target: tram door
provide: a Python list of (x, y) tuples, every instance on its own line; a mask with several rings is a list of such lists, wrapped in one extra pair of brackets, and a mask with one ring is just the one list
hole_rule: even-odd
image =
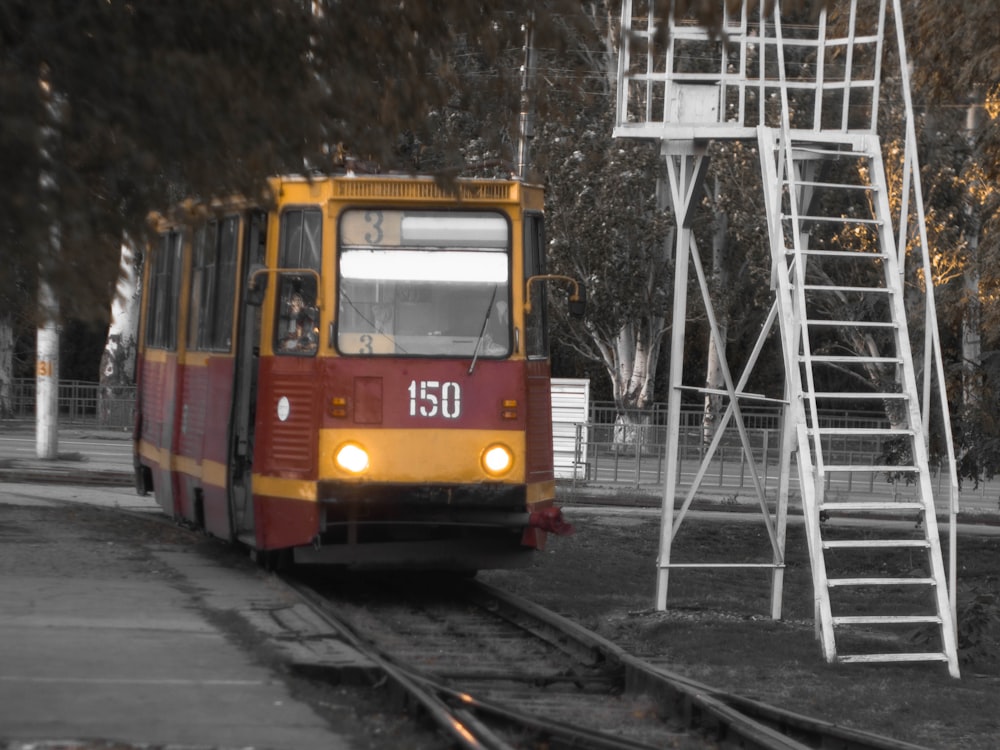
[(260, 345), (262, 292), (267, 279), (266, 274), (253, 274), (265, 265), (267, 215), (263, 212), (253, 211), (245, 215), (243, 259), (243, 279), (235, 366), (233, 411), (230, 426), (229, 486), (230, 490), (230, 523), (233, 537), (252, 544), (254, 540), (254, 523), (252, 478), (252, 462), (254, 451), (254, 434)]

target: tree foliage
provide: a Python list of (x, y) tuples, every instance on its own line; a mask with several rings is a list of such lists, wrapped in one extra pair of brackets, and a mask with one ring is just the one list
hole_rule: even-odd
[(543, 120), (534, 143), (535, 167), (545, 180), (550, 262), (553, 270), (584, 281), (588, 290), (588, 312), (584, 323), (568, 321), (561, 306), (555, 305), (561, 338), (586, 359), (600, 363), (608, 374), (612, 395), (620, 409), (646, 408), (653, 402), (656, 372), (669, 311), (672, 246), (667, 242), (671, 219), (657, 196), (657, 184), (666, 172), (656, 144), (613, 139), (614, 32), (617, 10), (595, 2), (579, 17), (587, 21), (564, 30), (565, 49), (544, 54), (539, 73), (547, 85), (541, 96), (549, 114)]
[[(0, 246), (7, 261), (0, 270), (0, 295), (8, 300), (15, 285), (33, 289), (38, 248), (46, 240), (50, 225), (40, 217), (39, 164), (44, 124), (55, 127), (53, 173), (61, 231), (60, 261), (50, 276), (66, 315), (105, 310), (112, 290), (123, 229), (138, 237), (148, 211), (169, 205), (178, 195), (258, 194), (268, 173), (328, 168), (341, 149), (382, 167), (460, 172), (470, 160), (510, 160), (518, 108), (519, 67), (524, 23), (534, 19), (537, 43), (557, 56), (567, 48), (567, 33), (586, 20), (595, 4), (581, 0), (448, 0), (432, 3), (401, 3), (397, 1), (281, 0), (251, 4), (236, 0), (137, 3), (132, 0), (8, 0), (0, 5), (0, 145), (7, 186), (0, 204)], [(719, 24), (721, 4), (718, 0), (654, 0), (656, 13), (692, 11), (707, 24)], [(48, 118), (38, 83), (46, 79), (61, 105), (58, 123)], [(612, 0), (607, 15), (617, 17), (619, 5)], [(725, 0), (731, 10), (745, 0)], [(482, 103), (493, 102), (488, 118)]]
[(613, 395), (621, 408), (646, 408), (652, 401), (659, 347), (666, 329), (669, 309), (672, 247), (668, 242), (669, 220), (663, 207), (657, 205), (655, 185), (664, 168), (656, 149), (649, 145), (612, 141), (608, 114), (581, 110), (576, 117), (576, 127), (548, 125), (539, 138), (540, 167), (546, 171), (549, 247), (553, 268), (586, 282), (588, 293), (588, 313), (585, 321), (575, 325), (564, 319), (561, 323), (575, 349), (589, 359), (602, 363), (611, 378)]
[[(114, 290), (122, 232), (140, 236), (148, 211), (165, 207), (182, 195), (260, 194), (266, 174), (329, 168), (346, 153), (379, 168), (458, 174), (509, 174), (515, 161), (525, 23), (534, 18), (540, 60), (535, 97), (538, 115), (535, 177), (546, 180), (554, 259), (562, 269), (591, 281), (591, 315), (578, 348), (621, 372), (623, 359), (597, 342), (614, 342), (625, 326), (634, 326), (633, 341), (649, 345), (664, 331), (672, 247), (663, 252), (669, 222), (652, 191), (663, 166), (655, 148), (611, 139), (613, 47), (620, 6), (619, 0), (447, 0), (425, 3), (276, 0), (256, 5), (230, 0), (141, 3), (125, 0), (8, 0), (0, 5), (0, 149), (7, 179), (0, 209), (0, 308), (23, 310), (34, 295), (39, 254), (51, 228), (40, 208), (45, 126), (53, 128), (51, 174), (60, 229), (60, 257), (51, 277), (66, 316), (104, 314)], [(996, 201), (985, 190), (1000, 172), (1000, 42), (995, 33), (999, 11), (990, 3), (966, 4), (958, 14), (951, 0), (907, 0), (905, 12), (921, 100), (931, 109), (971, 99), (984, 114), (970, 144), (955, 138), (955, 117), (925, 118), (923, 134), (938, 133), (924, 161), (943, 262), (962, 263), (966, 235), (977, 233), (987, 350), (1000, 350), (992, 322), (1000, 318)], [(746, 199), (756, 168), (752, 153), (734, 153), (712, 161), (720, 187), (703, 208), (725, 216), (736, 281), (722, 290), (732, 346), (751, 340), (766, 301), (766, 243), (760, 238), (762, 209)], [(758, 0), (649, 0), (634, 4), (635, 14), (691, 13), (710, 28), (719, 28), (722, 10), (759, 5)], [(961, 317), (962, 292), (949, 287), (945, 314)], [(59, 104), (57, 119), (46, 107), (39, 83), (46, 81)], [(783, 1), (782, 10), (817, 9), (823, 0)], [(711, 228), (698, 236), (702, 248), (711, 246)], [(975, 223), (962, 206), (973, 206)]]
[[(6, 262), (0, 270), (0, 291), (9, 299), (13, 287), (34, 288), (38, 251), (51, 229), (40, 210), (39, 174), (47, 171), (54, 187), (51, 210), (60, 223), (60, 261), (50, 276), (67, 316), (106, 309), (113, 290), (123, 230), (140, 236), (148, 211), (165, 207), (182, 195), (208, 197), (236, 192), (259, 196), (267, 174), (330, 168), (343, 149), (383, 168), (424, 166), (403, 148), (409, 133), (429, 133), (428, 116), (458, 96), (467, 59), (454, 53), (461, 46), (488, 63), (523, 45), (522, 24), (535, 5), (525, 0), (453, 0), (431, 4), (373, 0), (365, 3), (289, 0), (250, 4), (236, 0), (139, 4), (128, 0), (10, 0), (0, 5), (0, 148), (5, 168), (5, 190), (0, 205), (0, 242)], [(498, 141), (509, 138), (510, 122), (516, 121), (517, 71), (489, 68), (478, 88), (515, 107), (486, 124), (482, 131)], [(461, 163), (462, 156), (438, 138), (436, 168)], [(48, 111), (40, 83), (45, 82), (59, 106), (55, 118)], [(42, 138), (51, 128), (51, 161), (42, 164)], [(575, 9), (573, 0), (556, 0), (551, 7)]]
[(1000, 472), (1000, 425), (995, 416), (1000, 406), (1000, 276), (1000, 193), (995, 186), (1000, 173), (1000, 38), (995, 31), (1000, 23), (1000, 7), (993, 3), (965, 3), (959, 13), (948, 0), (907, 0), (904, 6), (916, 98), (923, 114), (920, 123), (921, 154), (928, 218), (927, 227), (935, 265), (939, 317), (951, 382), (949, 393), (961, 477), (977, 480)]

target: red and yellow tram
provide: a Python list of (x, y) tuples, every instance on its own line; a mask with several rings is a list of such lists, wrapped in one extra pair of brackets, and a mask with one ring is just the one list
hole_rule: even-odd
[(464, 180), (445, 187), (426, 177), (340, 175), (273, 178), (268, 210), (241, 203), (185, 206), (169, 219), (160, 216), (145, 267), (139, 361), (135, 459), (137, 489), (154, 493), (163, 510), (218, 537), (241, 541), (258, 553), (290, 553), (295, 562), (469, 570), (517, 565), (544, 544), (546, 533), (566, 529), (555, 506), (544, 269), (542, 189), (516, 181)]

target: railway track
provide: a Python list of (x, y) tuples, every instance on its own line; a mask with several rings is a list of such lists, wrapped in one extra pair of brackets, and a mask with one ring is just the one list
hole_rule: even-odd
[(616, 750), (651, 748), (709, 748), (730, 747), (767, 749), (840, 748), (847, 750), (917, 750), (917, 746), (834, 725), (707, 687), (639, 660), (612, 643), (562, 617), (503, 591), (473, 581), (358, 577), (336, 581), (285, 579), (325, 624), (333, 638), (363, 655), (372, 675), (377, 675), (439, 726), (455, 748), (524, 748)]

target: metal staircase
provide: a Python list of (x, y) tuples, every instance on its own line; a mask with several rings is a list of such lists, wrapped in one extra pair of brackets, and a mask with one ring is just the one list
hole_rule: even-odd
[[(854, 662), (945, 661), (953, 675), (958, 676), (956, 639), (938, 530), (927, 448), (908, 333), (903, 276), (897, 256), (881, 148), (877, 136), (795, 131), (762, 126), (757, 128), (772, 256), (773, 277), (789, 395), (789, 428), (795, 430), (796, 460), (813, 575), (817, 629), (827, 661)], [(868, 405), (886, 408), (885, 425), (826, 424), (819, 419), (820, 409), (859, 410)], [(895, 497), (887, 500), (831, 488), (844, 486), (843, 477), (894, 482)], [(879, 632), (899, 634), (901, 628), (914, 633), (909, 651), (897, 650), (903, 638), (879, 639)], [(863, 589), (850, 612), (838, 600), (838, 592)], [(849, 462), (833, 457), (834, 446), (837, 455), (869, 453), (867, 459)], [(881, 640), (895, 644), (891, 650), (870, 647)], [(859, 599), (871, 605), (860, 610)]]
[[(676, 222), (667, 434), (679, 435), (683, 392), (710, 393), (729, 399), (723, 422), (733, 419), (749, 466), (757, 461), (741, 413), (740, 401), (773, 400), (744, 390), (777, 317), (786, 372), (784, 421), (778, 477), (754, 478), (755, 492), (772, 546), (771, 561), (671, 561), (672, 542), (711, 464), (719, 436), (714, 437), (688, 487), (679, 459), (678, 440), (667, 440), (655, 606), (666, 609), (670, 570), (687, 567), (755, 566), (772, 568), (771, 617), (780, 618), (788, 511), (794, 491), (792, 459), (797, 467), (814, 582), (817, 632), (827, 661), (882, 662), (941, 661), (958, 677), (955, 611), (958, 486), (941, 343), (936, 318), (931, 253), (928, 246), (901, 0), (831, 0), (813, 17), (781, 3), (732, 3), (714, 0), (719, 27), (710, 32), (682, 8), (662, 17), (645, 0), (622, 0), (614, 137), (658, 141), (668, 173), (661, 186)], [(694, 226), (709, 159), (726, 153), (711, 146), (726, 141), (757, 142), (761, 159), (776, 300), (740, 377), (734, 377), (723, 344), (717, 349), (726, 389), (694, 387), (704, 374), (684, 375), (689, 274), (693, 268), (715, 342), (726, 339), (715, 322), (713, 292), (701, 262)], [(949, 581), (945, 577), (926, 438), (932, 415), (939, 420), (943, 470), (938, 478), (940, 509), (949, 513)], [(923, 320), (924, 337), (919, 387), (910, 346), (907, 313)], [(890, 198), (879, 137), (880, 132), (900, 158)], [(885, 419), (821, 421), (819, 414), (885, 411)]]

